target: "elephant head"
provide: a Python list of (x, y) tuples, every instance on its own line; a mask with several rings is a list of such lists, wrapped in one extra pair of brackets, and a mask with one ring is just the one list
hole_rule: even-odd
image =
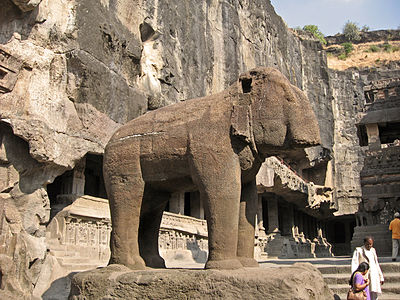
[[(285, 152), (289, 153), (295, 151), (295, 149), (318, 145), (320, 141), (319, 127), (312, 108), (305, 94), (298, 88), (290, 83), (288, 79), (276, 69), (272, 68), (256, 68), (240, 76), (236, 88), (240, 91), (237, 103), (233, 110), (244, 110), (248, 112), (250, 125), (249, 127), (237, 122), (244, 119), (235, 117), (232, 122), (233, 128), (243, 128), (240, 130), (235, 130), (236, 133), (246, 140), (252, 142), (260, 155), (264, 157), (281, 154)], [(243, 130), (244, 126), (248, 130)]]

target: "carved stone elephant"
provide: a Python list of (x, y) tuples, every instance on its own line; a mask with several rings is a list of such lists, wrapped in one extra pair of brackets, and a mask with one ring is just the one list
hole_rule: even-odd
[(295, 149), (316, 145), (320, 142), (318, 123), (307, 97), (277, 70), (272, 68), (257, 68), (241, 75), (236, 82), (223, 92), (202, 98), (189, 100), (149, 112), (129, 122), (117, 130), (106, 147), (104, 159), (104, 176), (110, 204), (112, 223), (110, 263), (122, 264), (133, 269), (141, 269), (147, 267), (166, 267), (158, 251), (158, 234), (163, 211), (172, 192), (183, 191), (199, 191), (205, 207), (209, 238), (209, 255), (206, 268), (229, 269), (258, 265), (253, 258), (254, 244), (254, 231), (257, 197), (255, 177), (264, 159), (268, 156), (291, 152)]

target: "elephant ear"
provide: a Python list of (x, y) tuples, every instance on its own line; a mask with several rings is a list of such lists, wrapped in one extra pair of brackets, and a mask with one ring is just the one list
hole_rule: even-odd
[(249, 105), (234, 105), (231, 118), (231, 133), (233, 137), (237, 137), (238, 139), (247, 144), (255, 147), (254, 139), (253, 137), (251, 125), (251, 111)]

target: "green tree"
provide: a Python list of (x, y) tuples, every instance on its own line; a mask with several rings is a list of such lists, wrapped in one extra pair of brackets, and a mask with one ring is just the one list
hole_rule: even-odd
[(361, 29), (362, 32), (368, 32), (370, 29), (370, 27), (366, 25), (364, 25)]
[(325, 39), (323, 34), (322, 33), (319, 29), (318, 26), (314, 25), (305, 25), (303, 28), (304, 31), (307, 31), (313, 34), (313, 36), (317, 38), (323, 45), (326, 45), (327, 43)]
[(360, 32), (360, 30), (356, 23), (349, 21), (347, 21), (343, 28), (343, 33), (348, 41), (357, 41), (361, 39)]

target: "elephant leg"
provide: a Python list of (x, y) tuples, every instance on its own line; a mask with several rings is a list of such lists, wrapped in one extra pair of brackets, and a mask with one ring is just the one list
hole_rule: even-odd
[(209, 255), (205, 267), (207, 269), (235, 269), (243, 267), (237, 257), (238, 222), (241, 182), (240, 174), (241, 175), (238, 158), (228, 152), (218, 151), (220, 152), (203, 151), (198, 158), (193, 156), (192, 178), (199, 188), (200, 196), (204, 203), (207, 221), (208, 233), (208, 241)]
[(257, 261), (254, 258), (254, 249), (255, 227), (255, 221), (257, 209), (257, 201), (258, 201), (256, 184), (255, 180), (252, 181), (242, 186), (240, 205), (239, 220), (238, 242), (237, 249), (238, 257), (243, 266), (248, 267), (257, 267), (258, 265)]
[(110, 243), (111, 254), (109, 264), (121, 264), (133, 269), (145, 269), (145, 264), (139, 253), (138, 238), (138, 233), (140, 212), (144, 188), (144, 182), (142, 178), (140, 165), (139, 156), (134, 153), (129, 153), (133, 150), (127, 145), (118, 145), (118, 147), (110, 147), (106, 150), (104, 162), (104, 177), (109, 201), (112, 225), (112, 229)]
[(141, 257), (145, 260), (146, 266), (154, 268), (165, 268), (165, 261), (159, 254), (159, 246), (158, 241), (160, 224), (163, 216), (163, 212), (168, 202), (171, 193), (156, 191), (146, 185), (145, 188), (141, 212), (139, 230), (139, 248)]

